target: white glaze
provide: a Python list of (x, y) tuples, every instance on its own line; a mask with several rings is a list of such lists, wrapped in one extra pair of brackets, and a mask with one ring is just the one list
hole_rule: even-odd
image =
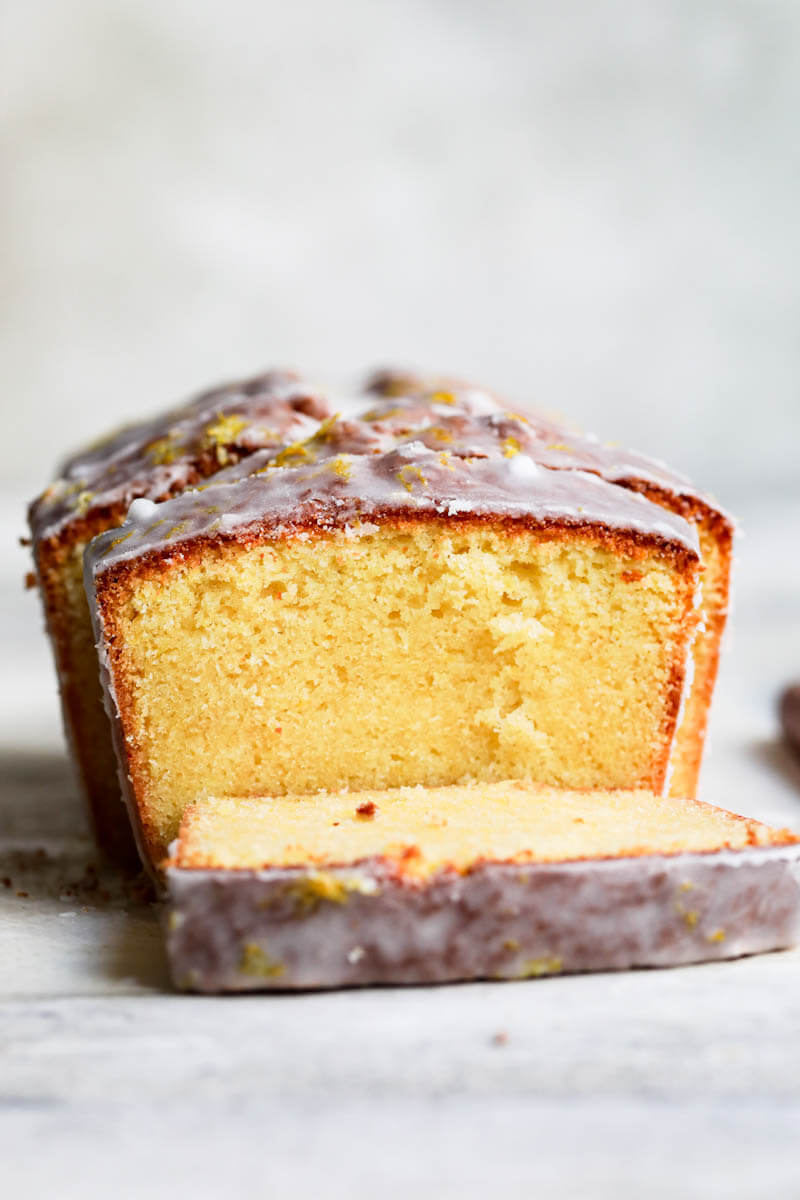
[(475, 515), (605, 527), (654, 537), (698, 553), (697, 531), (682, 518), (650, 502), (635, 492), (617, 487), (589, 472), (554, 470), (536, 463), (527, 453), (516, 452), (506, 458), (500, 443), (483, 440), (480, 456), (462, 454), (478, 441), (470, 421), (464, 443), (453, 440), (454, 449), (434, 450), (423, 441), (375, 431), (365, 422), (347, 421), (330, 426), (324, 440), (310, 439), (297, 448), (303, 465), (283, 465), (274, 451), (263, 451), (222, 472), (199, 490), (190, 490), (155, 507), (134, 503), (123, 526), (100, 535), (91, 545), (86, 556), (87, 580), (120, 562), (184, 544), (196, 538), (256, 529), (268, 537), (279, 537), (302, 528), (353, 527), (381, 512), (420, 512), (442, 516)]
[(341, 884), (344, 895), (310, 905), (293, 899), (313, 877), (307, 869), (237, 870), (170, 868), (167, 873), (168, 894), (167, 947), (176, 986), (211, 991), (353, 986), (374, 983), (416, 983), (487, 977), (509, 979), (576, 971), (620, 969), (632, 966), (668, 966), (761, 952), (795, 944), (800, 934), (800, 846), (794, 845), (540, 864), (479, 863), (465, 875), (445, 870), (422, 882), (399, 877), (379, 858), (325, 872)]

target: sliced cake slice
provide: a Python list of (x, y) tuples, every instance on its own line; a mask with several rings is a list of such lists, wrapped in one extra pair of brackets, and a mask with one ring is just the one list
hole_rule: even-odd
[(543, 469), (525, 454), (452, 456), (414, 441), (385, 452), (347, 454), (343, 437), (333, 458), (304, 446), (300, 467), (268, 462), (258, 475), (205, 487), (157, 505), (136, 501), (124, 526), (97, 537), (86, 554), (86, 578), (129, 804), (145, 861), (160, 862), (188, 803), (204, 794), (277, 794), (523, 778), (564, 787), (642, 787), (664, 791), (695, 625), (699, 560), (695, 533), (684, 520), (590, 474)]
[(167, 864), (167, 950), (176, 987), (207, 992), (525, 978), (570, 972), (673, 965), (728, 958), (791, 946), (800, 937), (800, 838), (698, 801), (658, 797), (646, 791), (562, 791), (516, 782), (477, 785), (270, 798), (210, 798), (187, 807)]

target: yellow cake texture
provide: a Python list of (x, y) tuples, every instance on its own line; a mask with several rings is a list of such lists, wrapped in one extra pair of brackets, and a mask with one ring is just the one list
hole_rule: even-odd
[(647, 790), (569, 790), (515, 781), (445, 787), (419, 787), (274, 797), (209, 797), (186, 807), (168, 865), (185, 869), (262, 870), (267, 868), (352, 866), (379, 857), (399, 872), (421, 880), (447, 869), (465, 874), (481, 863), (571, 862), (592, 859), (699, 853), (798, 843), (797, 835), (698, 801), (656, 796)]

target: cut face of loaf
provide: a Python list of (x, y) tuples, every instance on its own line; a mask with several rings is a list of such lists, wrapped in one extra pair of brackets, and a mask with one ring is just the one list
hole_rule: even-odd
[[(564, 787), (664, 787), (692, 636), (698, 561), (683, 527), (662, 524), (662, 514), (636, 496), (620, 512), (615, 491), (592, 478), (538, 471), (530, 462), (524, 472), (503, 462), (441, 464), (436, 454), (414, 458), (414, 492), (398, 486), (409, 460), (388, 456), (353, 457), (346, 476), (316, 468), (286, 470), (185, 496), (132, 519), (117, 538), (106, 535), (92, 545), (86, 573), (96, 599), (97, 622), (110, 698), (116, 712), (119, 749), (130, 784), (129, 801), (145, 859), (156, 864), (175, 835), (186, 804), (207, 792), (247, 795), (526, 778)], [(215, 525), (221, 500), (241, 527), (226, 535)], [(163, 541), (165, 509), (179, 532)], [(600, 517), (609, 489), (615, 509)], [(536, 506), (547, 498), (547, 521)]]
[(167, 944), (175, 986), (204, 992), (430, 982), (477, 978), (518, 979), (576, 971), (671, 965), (738, 956), (795, 944), (800, 916), (800, 842), (796, 836), (698, 802), (658, 797), (646, 791), (565, 792), (514, 782), (479, 785), (256, 799), (209, 798), (188, 807), (166, 868), (168, 891)]

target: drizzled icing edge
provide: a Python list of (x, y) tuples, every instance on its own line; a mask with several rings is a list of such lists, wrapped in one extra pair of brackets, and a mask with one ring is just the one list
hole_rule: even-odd
[(251, 456), (261, 453), (273, 458), (316, 437), (334, 419), (345, 432), (342, 448), (352, 453), (383, 453), (418, 438), (430, 447), (462, 456), (525, 452), (541, 467), (592, 472), (614, 484), (644, 483), (716, 507), (684, 479), (655, 460), (605, 444), (592, 435), (578, 435), (549, 418), (528, 411), (512, 412), (493, 393), (468, 385), (451, 385), (449, 392), (408, 376), (404, 393), (369, 390), (337, 395), (288, 371), (271, 371), (255, 378), (204, 393), (182, 407), (125, 428), (66, 460), (60, 476), (31, 506), (30, 521), (35, 540), (59, 534), (68, 524), (100, 510), (127, 505), (140, 497), (160, 502), (188, 487), (233, 471), (248, 475)]
[(250, 530), (274, 539), (307, 528), (347, 528), (355, 534), (377, 514), (428, 514), (441, 517), (488, 516), (581, 526), (592, 525), (654, 537), (698, 554), (697, 531), (682, 518), (629, 491), (616, 488), (590, 473), (556, 471), (539, 465), (522, 453), (509, 460), (496, 456), (479, 459), (446, 458), (418, 443), (409, 443), (387, 454), (340, 456), (308, 465), (276, 468), (229, 482), (210, 483), (201, 491), (189, 491), (158, 505), (142, 499), (133, 502), (124, 525), (97, 536), (85, 554), (88, 578), (133, 558), (181, 546), (198, 538), (228, 536)]
[[(796, 945), (800, 930), (800, 846), (795, 845), (528, 864), (482, 862), (466, 875), (443, 870), (421, 884), (397, 877), (381, 858), (321, 871), (334, 886), (313, 890), (320, 868), (280, 868), (254, 871), (168, 867), (165, 924), (168, 957), (176, 987), (203, 992), (435, 982), (474, 978), (523, 979), (570, 972), (673, 965), (734, 957)], [(297, 899), (305, 885), (319, 900), (298, 910)]]

